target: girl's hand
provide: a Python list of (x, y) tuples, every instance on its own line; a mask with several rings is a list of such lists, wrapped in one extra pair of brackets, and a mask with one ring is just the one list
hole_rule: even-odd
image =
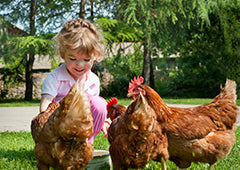
[(84, 87), (83, 86), (87, 79), (87, 74), (86, 73), (84, 74), (77, 79), (76, 82), (80, 87)]
[(103, 132), (105, 136), (103, 137), (107, 138), (108, 136), (108, 134), (107, 133), (110, 126), (110, 123), (107, 121), (105, 121), (103, 126), (102, 129)]

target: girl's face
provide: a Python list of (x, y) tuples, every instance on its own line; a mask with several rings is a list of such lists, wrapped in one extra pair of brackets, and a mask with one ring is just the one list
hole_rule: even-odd
[(61, 57), (65, 60), (65, 64), (67, 69), (69, 73), (76, 81), (81, 77), (88, 71), (92, 68), (94, 60), (94, 57), (92, 57), (84, 53), (77, 53), (77, 51), (75, 50), (64, 50), (66, 51), (61, 53)]

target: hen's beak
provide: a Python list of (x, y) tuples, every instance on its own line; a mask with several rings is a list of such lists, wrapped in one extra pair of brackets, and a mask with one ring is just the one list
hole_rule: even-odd
[(140, 92), (129, 92), (127, 95), (127, 97), (132, 97), (134, 101), (137, 97), (138, 97), (139, 93)]
[(127, 97), (132, 97), (132, 98), (134, 101), (137, 97), (139, 95), (133, 92), (129, 92), (127, 95)]
[(131, 97), (135, 95), (134, 92), (129, 92), (128, 94), (127, 92), (127, 97)]

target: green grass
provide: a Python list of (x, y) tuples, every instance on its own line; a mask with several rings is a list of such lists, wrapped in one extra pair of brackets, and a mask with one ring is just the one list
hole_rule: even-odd
[[(0, 100), (0, 107), (13, 107), (20, 106), (39, 106), (40, 104), (40, 100), (26, 101), (25, 101), (22, 99), (10, 99), (8, 100)], [(206, 98), (196, 98), (178, 99), (164, 99), (166, 98), (162, 99), (168, 104), (185, 104), (200, 105), (208, 103), (212, 101), (212, 99)], [(129, 105), (131, 103), (132, 99), (126, 98), (122, 98), (124, 99), (118, 99), (119, 104), (125, 105)], [(240, 99), (237, 100), (237, 105), (240, 106)], [(109, 99), (110, 98), (105, 99), (108, 101)]]
[(18, 106), (16, 107), (27, 106), (39, 106), (40, 104), (40, 100), (36, 100), (38, 99), (30, 101), (26, 101), (22, 99), (6, 99), (4, 100), (0, 100), (0, 107), (14, 107)]
[(31, 134), (30, 132), (3, 132), (1, 133), (0, 134), (0, 169), (5, 170), (10, 170), (37, 169), (36, 167), (36, 163), (33, 152), (34, 143), (32, 139)]
[[(36, 161), (33, 153), (34, 143), (30, 132), (0, 132), (0, 169), (5, 170), (35, 170), (37, 169), (36, 165)], [(239, 160), (240, 154), (240, 128), (238, 128), (236, 132), (236, 142), (231, 152), (224, 160), (218, 161), (214, 167), (214, 170), (238, 170), (240, 166), (240, 158)], [(104, 136), (101, 131), (94, 141), (94, 149), (107, 149), (108, 151), (109, 145), (108, 140), (102, 136)], [(150, 170), (161, 169), (161, 163), (151, 161), (143, 170)], [(200, 170), (207, 169), (208, 165), (199, 163), (199, 165), (193, 164), (191, 166), (188, 170)], [(167, 165), (168, 170), (173, 170), (177, 169), (176, 165), (168, 160)]]
[[(168, 104), (182, 104), (197, 105), (201, 105), (206, 104), (212, 101), (214, 99), (206, 98), (193, 98), (179, 99), (175, 99), (163, 98), (164, 102)], [(132, 99), (126, 98), (124, 99), (118, 99), (119, 104), (125, 105), (129, 105), (131, 103)], [(240, 105), (240, 99), (236, 99), (238, 100), (236, 102), (239, 107)], [(109, 100), (108, 98), (107, 101)]]

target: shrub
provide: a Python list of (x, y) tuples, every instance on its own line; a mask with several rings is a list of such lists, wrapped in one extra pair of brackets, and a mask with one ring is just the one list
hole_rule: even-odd
[(118, 77), (113, 80), (115, 81), (113, 81), (106, 86), (104, 87), (102, 87), (101, 94), (101, 96), (106, 97), (111, 97), (115, 96), (125, 98), (127, 94), (128, 88), (128, 86), (130, 79), (129, 79), (125, 76), (120, 76), (122, 77)]

